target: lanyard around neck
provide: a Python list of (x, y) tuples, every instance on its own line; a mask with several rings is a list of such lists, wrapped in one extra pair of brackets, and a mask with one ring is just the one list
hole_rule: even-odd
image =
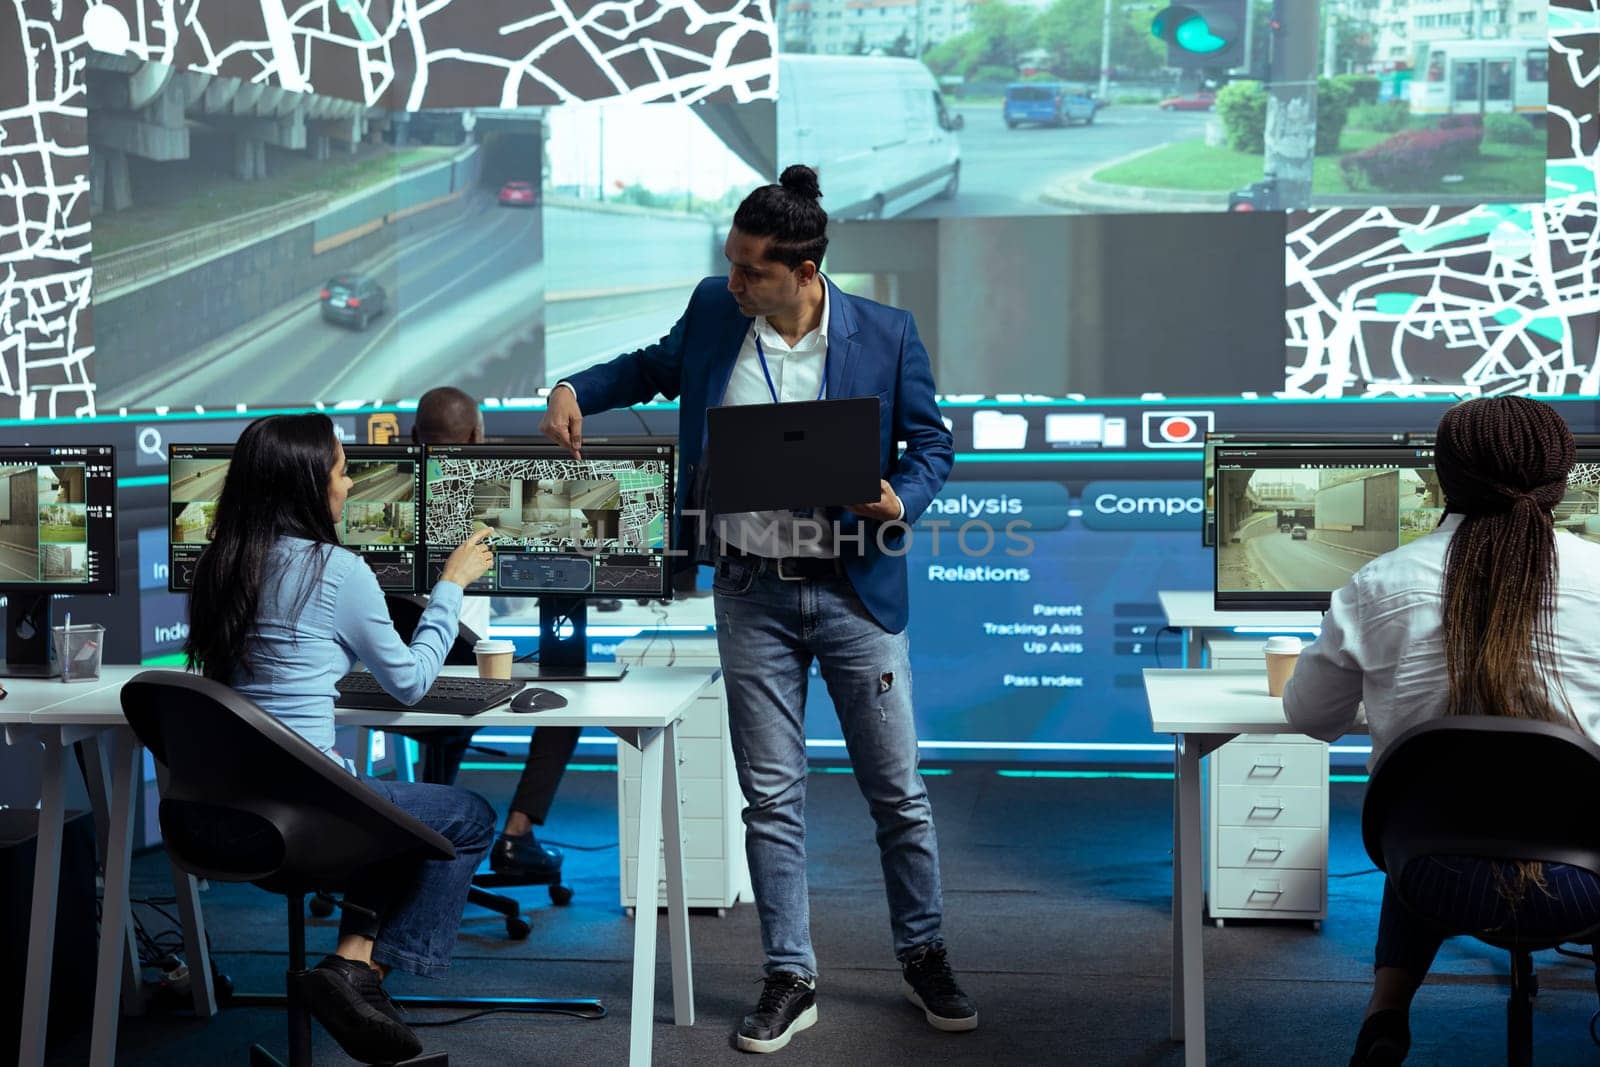
[[(763, 374), (770, 394), (774, 403), (781, 402), (773, 381), (764, 353), (764, 349), (760, 340), (758, 328), (753, 325), (755, 347)], [(828, 365), (828, 352), (825, 347), (823, 365), (817, 400), (822, 400), (826, 388)]]

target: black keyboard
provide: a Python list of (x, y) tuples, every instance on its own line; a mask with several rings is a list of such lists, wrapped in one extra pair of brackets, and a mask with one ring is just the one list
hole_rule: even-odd
[(523, 681), (446, 676), (438, 677), (423, 697), (415, 705), (406, 705), (385, 691), (368, 671), (357, 671), (346, 675), (337, 682), (338, 695), (336, 707), (352, 709), (407, 711), (468, 716), (476, 714), (508, 701), (527, 686)]

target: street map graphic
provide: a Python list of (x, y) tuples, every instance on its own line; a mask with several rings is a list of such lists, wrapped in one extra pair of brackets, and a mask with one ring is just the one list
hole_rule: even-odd
[(431, 547), (459, 544), (481, 525), (492, 529), (492, 545), (553, 551), (574, 549), (639, 553), (664, 547), (669, 506), (667, 468), (664, 461), (532, 459), (521, 460), (436, 458), (429, 461), (425, 512), (426, 538)]

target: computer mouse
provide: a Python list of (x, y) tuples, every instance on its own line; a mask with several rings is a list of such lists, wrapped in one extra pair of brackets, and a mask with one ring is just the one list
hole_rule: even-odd
[(520, 713), (530, 713), (558, 709), (566, 706), (568, 702), (564, 696), (550, 690), (537, 687), (528, 687), (516, 695), (511, 702), (510, 711)]

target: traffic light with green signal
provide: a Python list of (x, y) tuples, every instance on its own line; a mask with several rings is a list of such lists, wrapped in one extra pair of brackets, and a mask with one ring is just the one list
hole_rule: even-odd
[(1203, 68), (1229, 68), (1246, 65), (1244, 43), (1248, 0), (1192, 0), (1184, 4), (1172, 4), (1156, 15), (1152, 22), (1152, 34), (1168, 44), (1168, 66), (1188, 69)]

